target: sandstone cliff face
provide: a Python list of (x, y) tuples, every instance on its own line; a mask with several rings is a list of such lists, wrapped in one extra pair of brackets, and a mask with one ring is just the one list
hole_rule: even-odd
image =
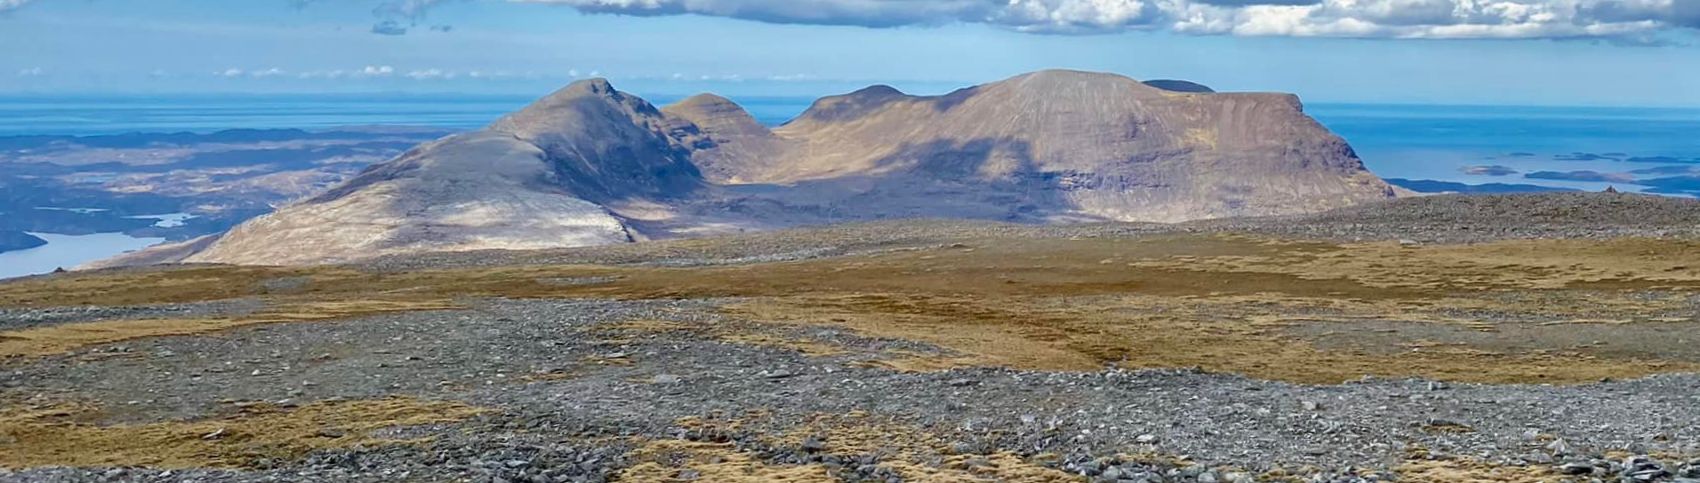
[[(863, 211), (911, 197), (921, 206), (943, 197), (987, 210), (1006, 209), (1001, 218), (1026, 221), (1085, 218), (1131, 221), (1177, 222), (1191, 219), (1317, 211), (1394, 195), (1391, 187), (1369, 174), (1347, 144), (1305, 115), (1295, 96), (1280, 94), (1207, 94), (1167, 92), (1121, 76), (1071, 71), (1043, 71), (935, 97), (908, 96), (883, 85), (821, 100), (800, 117), (774, 131), (785, 143), (766, 159), (747, 159), (748, 167), (718, 159), (716, 168), (743, 182), (806, 185), (855, 183), (850, 192), (875, 195), (853, 202)], [(820, 204), (847, 203), (851, 200), (815, 199)]]
[(1304, 114), (1297, 97), (1281, 94), (1228, 94), (1170, 91), (1112, 74), (1045, 70), (940, 96), (912, 96), (882, 85), (821, 99), (799, 117), (771, 130), (729, 100), (705, 93), (659, 109), (598, 79), (575, 83), (483, 129), (421, 146), (325, 193), (238, 227), (215, 239), (132, 256), (128, 260), (282, 264), (329, 262), (420, 251), (567, 247), (853, 220), (907, 217), (945, 217), (1047, 222), (1116, 220), (1174, 222), (1194, 219), (1314, 212), (1397, 195), (1394, 189), (1368, 172), (1347, 144)]

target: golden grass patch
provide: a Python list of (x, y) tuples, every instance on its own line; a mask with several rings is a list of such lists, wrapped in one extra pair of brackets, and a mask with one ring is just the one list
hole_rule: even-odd
[[(762, 440), (768, 445), (797, 447), (811, 439), (819, 442), (822, 453), (849, 458), (872, 454), (880, 455), (878, 466), (891, 470), (907, 481), (932, 482), (957, 482), (972, 481), (1038, 483), (1077, 482), (1084, 478), (1045, 466), (1012, 453), (1005, 452), (983, 455), (950, 453), (947, 443), (930, 433), (883, 418), (858, 412), (842, 415), (819, 415), (788, 430), (761, 434)], [(703, 481), (754, 482), (758, 481), (821, 482), (841, 481), (827, 466), (818, 464), (778, 465), (760, 461), (728, 444), (670, 440), (649, 442), (631, 454), (637, 464), (623, 472), (617, 479), (631, 481), (681, 481), (682, 472), (691, 471)], [(679, 422), (681, 426), (696, 431), (713, 430), (731, 432), (744, 430), (752, 418), (759, 419), (767, 415), (753, 414), (744, 418), (718, 419), (688, 418)]]
[[(862, 334), (930, 343), (951, 350), (949, 354), (897, 354), (872, 364), (912, 371), (981, 365), (1091, 371), (1110, 363), (1130, 367), (1198, 367), (1299, 382), (1337, 382), (1363, 376), (1420, 376), (1462, 381), (1563, 383), (1696, 370), (1700, 351), (1676, 348), (1603, 347), (1526, 328), (1557, 324), (1613, 325), (1631, 337), (1661, 337), (1657, 324), (1689, 324), (1700, 279), (1700, 243), (1675, 240), (1520, 240), (1467, 245), (1402, 246), (1395, 243), (1336, 244), (1245, 236), (1176, 234), (1125, 238), (1075, 239), (976, 239), (941, 247), (798, 261), (683, 268), (566, 265), (426, 270), (403, 273), (369, 273), (338, 267), (295, 268), (209, 267), (68, 275), (0, 285), (0, 306), (178, 302), (256, 296), (276, 307), (307, 303), (360, 304), (368, 300), (410, 301), (423, 311), (459, 297), (662, 299), (749, 298), (729, 311), (758, 322), (847, 327)], [(73, 342), (53, 346), (49, 334), (0, 333), (0, 353), (32, 353), (119, 338), (205, 332), (223, 325), (289, 321), (285, 316), (227, 321), (139, 323), (55, 329)], [(793, 349), (817, 355), (836, 353), (831, 345), (739, 326), (692, 327), (654, 321), (611, 329), (617, 337), (680, 330), (731, 342)], [(1530, 335), (1519, 343), (1420, 328), (1424, 324), (1482, 334), (1503, 332)], [(285, 295), (265, 292), (267, 281), (284, 277), (307, 280)], [(1301, 329), (1331, 323), (1329, 335)], [(593, 283), (553, 283), (558, 280), (597, 280)]]
[(1514, 240), (1480, 244), (1405, 246), (1392, 242), (1350, 244), (1324, 249), (1268, 254), (1209, 257), (1175, 257), (1138, 263), (1142, 267), (1242, 273), (1276, 273), (1296, 276), (1308, 280), (1352, 280), (1371, 287), (1416, 289), (1555, 289), (1579, 286), (1645, 288), (1700, 288), (1700, 242), (1626, 238), (1607, 240)]
[(371, 434), (379, 429), (457, 422), (478, 414), (483, 410), (457, 403), (395, 398), (390, 399), (316, 403), (290, 409), (261, 404), (241, 409), (239, 413), (223, 418), (130, 425), (103, 426), (84, 422), (99, 412), (98, 408), (75, 404), (0, 409), (0, 467), (17, 469), (41, 466), (140, 466), (171, 469), (216, 467), (237, 469), (260, 459), (297, 459), (314, 450), (370, 445), (415, 443), (419, 441), (386, 439)]
[[(766, 463), (733, 448), (730, 443), (710, 443), (675, 440), (663, 440), (648, 443), (629, 454), (635, 463), (617, 476), (616, 480), (639, 482), (665, 482), (706, 481), (736, 483), (826, 483), (840, 481), (831, 476), (823, 465), (778, 465)], [(695, 472), (695, 477), (685, 478), (685, 471)]]
[(1467, 459), (1455, 458), (1451, 459), (1410, 459), (1395, 468), (1401, 482), (1428, 483), (1454, 483), (1463, 482), (1486, 483), (1548, 483), (1556, 480), (1557, 475), (1551, 468), (1543, 466), (1510, 466), (1498, 465)]
[(305, 302), (275, 307), (250, 315), (229, 318), (117, 320), (60, 324), (19, 330), (0, 332), (0, 358), (39, 356), (58, 354), (88, 346), (148, 337), (198, 335), (258, 324), (319, 321), (400, 312), (462, 308), (446, 300), (409, 301), (366, 300), (362, 301), (329, 301)]
[(1502, 353), (1473, 349), (1465, 345), (1420, 344), (1407, 350), (1322, 350), (1303, 339), (1282, 333), (1291, 319), (1266, 315), (1280, 300), (1146, 297), (1090, 297), (1063, 301), (1014, 297), (973, 303), (954, 298), (865, 294), (856, 296), (760, 299), (727, 307), (733, 314), (757, 320), (841, 327), (865, 336), (922, 341), (951, 351), (936, 355), (905, 354), (868, 364), (901, 370), (926, 371), (978, 366), (996, 366), (1046, 370), (1093, 370), (1109, 365), (1130, 368), (1173, 368), (1198, 367), (1213, 371), (1241, 373), (1253, 377), (1304, 383), (1334, 384), (1366, 376), (1396, 377), (1417, 376), (1453, 381), (1497, 383), (1582, 383), (1608, 378), (1628, 378), (1663, 372), (1700, 370), (1700, 365), (1692, 362), (1607, 358), (1566, 351), (1543, 353)]

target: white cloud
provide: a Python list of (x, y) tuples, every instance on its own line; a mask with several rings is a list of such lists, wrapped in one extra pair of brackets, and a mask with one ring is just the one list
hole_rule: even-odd
[(380, 16), (390, 18), (403, 18), (411, 20), (418, 20), (424, 18), (427, 11), (438, 4), (445, 3), (445, 0), (385, 0), (375, 9), (375, 13)]
[[(369, 30), (374, 34), (393, 36), (407, 35), (410, 29), (426, 18), (426, 14), (434, 7), (453, 0), (380, 0), (372, 11), (373, 15), (379, 19)], [(336, 3), (325, 0), (288, 0), (297, 8), (306, 8), (316, 3)], [(442, 24), (427, 27), (430, 31), (441, 32), (449, 32), (453, 26)], [(22, 0), (0, 0), (1, 2)]]
[(39, 67), (31, 67), (19, 70), (17, 74), (18, 77), (36, 77), (44, 75), (45, 71)]
[(25, 4), (29, 2), (29, 0), (0, 0), (0, 12), (16, 9), (21, 7)]
[(433, 68), (434, 69), (414, 70), (406, 74), (407, 77), (417, 80), (450, 80), (458, 77), (458, 73), (451, 71), (447, 71)]
[(243, 69), (235, 68), (230, 68), (223, 71), (215, 72), (214, 75), (230, 78), (238, 77), (242, 76), (246, 73)]
[(476, 70), (465, 72), (465, 77), (475, 79), (499, 80), (506, 79), (511, 79), (523, 77), (535, 77), (535, 74), (531, 73), (521, 74), (503, 70), (488, 71)]
[(392, 67), (387, 65), (379, 66), (369, 65), (360, 70), (356, 71), (354, 75), (362, 77), (387, 77), (393, 75), (396, 70)]
[(1629, 37), (1652, 35), (1668, 29), (1700, 27), (1700, 1), (1694, 0), (508, 0), (512, 2), (562, 5), (589, 13), (643, 16), (694, 15), (726, 17), (765, 22), (883, 27), (961, 23), (981, 23), (1034, 33), (1095, 33), (1142, 29), (1165, 29), (1188, 34), (1262, 36), (1410, 38), (1528, 38)]
[(1649, 34), (1673, 26), (1670, 22), (1671, 0), (1324, 0), (1319, 4), (1298, 6), (1252, 6), (1208, 12), (1222, 17), (1189, 29), (1190, 33), (1226, 33), (1254, 36), (1425, 38), (1550, 38), (1617, 37)]
[(296, 76), (300, 79), (339, 79), (347, 76), (349, 74), (346, 71), (338, 69), (339, 70), (331, 70), (309, 71), (300, 73)]
[[(331, 70), (314, 70), (304, 71), (294, 74), (296, 78), (306, 80), (371, 79), (381, 78), (400, 77), (416, 80), (441, 80), (474, 79), (485, 80), (538, 79), (543, 77), (534, 72), (517, 73), (504, 70), (480, 70), (460, 71), (437, 68), (426, 68), (403, 70), (387, 65), (369, 65), (358, 69), (348, 70), (339, 69)], [(235, 76), (261, 77), (271, 75), (288, 75), (287, 71), (273, 69), (273, 71), (246, 71), (236, 70)]]
[[(309, 80), (365, 79), (393, 77), (397, 75), (399, 71), (394, 67), (386, 65), (368, 65), (361, 68), (349, 70), (341, 69), (319, 70), (309, 70), (296, 73), (294, 77), (298, 79)], [(433, 69), (410, 71), (401, 75), (412, 78), (454, 78), (459, 74)], [(262, 74), (261, 70), (250, 73), (255, 77), (260, 77), (272, 75), (288, 75), (288, 71), (273, 69)]]
[(285, 75), (286, 72), (278, 68), (274, 67), (264, 70), (258, 70), (249, 72), (249, 77), (260, 78), (275, 77)]

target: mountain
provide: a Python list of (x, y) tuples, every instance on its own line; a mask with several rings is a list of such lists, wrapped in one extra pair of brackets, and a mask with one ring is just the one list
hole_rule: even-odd
[(936, 96), (913, 96), (885, 85), (820, 99), (798, 117), (770, 130), (729, 99), (705, 93), (660, 109), (597, 78), (575, 83), (479, 130), (426, 143), (317, 196), (239, 226), (220, 237), (130, 255), (122, 264), (180, 261), (264, 264), (336, 262), (398, 253), (581, 246), (860, 220), (918, 217), (969, 218), (1034, 223), (1090, 221), (1178, 221), (1235, 216), (1306, 213), (1396, 196), (1401, 192), (1368, 172), (1347, 143), (1304, 114), (1298, 98), (1287, 94), (1176, 92), (1113, 74), (1053, 70), (1037, 72)]

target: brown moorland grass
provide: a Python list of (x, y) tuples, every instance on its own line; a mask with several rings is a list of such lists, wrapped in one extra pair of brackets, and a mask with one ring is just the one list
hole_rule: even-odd
[[(990, 365), (1037, 369), (1092, 370), (1110, 363), (1128, 367), (1198, 367), (1299, 382), (1337, 382), (1365, 375), (1420, 376), (1459, 381), (1568, 383), (1700, 369), (1700, 349), (1606, 349), (1526, 329), (1532, 339), (1513, 348), (1472, 335), (1552, 324), (1607, 324), (1629, 339), (1672, 328), (1700, 328), (1692, 315), (1700, 275), (1700, 243), (1675, 240), (1526, 240), (1467, 245), (1332, 244), (1225, 235), (1160, 235), (1134, 238), (1072, 239), (971, 239), (930, 249), (785, 262), (686, 268), (631, 266), (526, 266), (371, 273), (338, 267), (291, 268), (217, 267), (79, 274), (0, 284), (0, 307), (154, 303), (258, 297), (277, 307), (307, 303), (419, 303), (421, 311), (461, 297), (658, 299), (746, 298), (725, 310), (756, 321), (845, 327), (866, 335), (923, 341), (955, 352), (944, 356), (900, 355), (884, 362), (889, 367), (919, 369)], [(165, 335), (138, 329), (115, 337), (73, 338), (55, 350), (135, 336)], [(284, 277), (306, 281), (288, 294), (267, 293), (264, 282)], [(1302, 328), (1326, 323), (1333, 328), (1325, 348)], [(1468, 330), (1397, 332), (1393, 322)], [(720, 334), (714, 337), (758, 343), (761, 335)], [(1374, 338), (1352, 333), (1353, 324), (1378, 327)], [(21, 333), (0, 333), (0, 344), (16, 342)], [(214, 323), (196, 327), (219, 331), (229, 326)], [(285, 318), (258, 318), (255, 323), (290, 321)], [(563, 285), (561, 279), (598, 281)], [(199, 330), (165, 330), (177, 336)]]
[(270, 308), (254, 314), (228, 318), (116, 320), (54, 325), (4, 332), (0, 332), (0, 358), (53, 355), (93, 345), (147, 337), (202, 334), (259, 324), (320, 321), (399, 312), (461, 308), (447, 300), (369, 300), (300, 302)]
[(140, 466), (171, 469), (184, 468), (240, 468), (262, 459), (298, 459), (312, 450), (420, 442), (380, 438), (371, 433), (379, 429), (458, 422), (483, 411), (460, 403), (393, 398), (388, 399), (314, 403), (293, 409), (266, 405), (249, 406), (230, 416), (210, 419), (106, 426), (85, 422), (99, 417), (99, 408), (78, 404), (0, 408), (0, 468), (25, 468), (50, 465), (87, 467)]
[(1406, 460), (1393, 470), (1399, 475), (1399, 480), (1420, 483), (1444, 483), (1467, 482), (1492, 483), (1542, 483), (1552, 481), (1558, 475), (1552, 467), (1542, 465), (1512, 466), (1489, 463), (1466, 457), (1433, 458), (1423, 448), (1415, 448), (1408, 454)]
[[(1280, 331), (1288, 323), (1264, 314), (1265, 307), (1152, 298), (1122, 297), (1072, 300), (1067, 306), (1019, 299), (976, 302), (972, 312), (950, 313), (965, 301), (909, 297), (897, 302), (881, 296), (862, 295), (838, 298), (760, 299), (728, 307), (734, 313), (753, 319), (845, 327), (866, 336), (922, 341), (952, 350), (946, 355), (903, 355), (881, 365), (902, 370), (932, 371), (960, 367), (995, 366), (1050, 370), (1095, 370), (1109, 364), (1127, 368), (1190, 367), (1300, 383), (1334, 384), (1366, 376), (1395, 377), (1418, 376), (1441, 380), (1494, 383), (1578, 383), (1667, 372), (1700, 370), (1700, 364), (1691, 361), (1600, 357), (1581, 349), (1534, 353), (1502, 353), (1472, 348), (1465, 344), (1418, 344), (1399, 350), (1324, 350)], [(1005, 308), (1003, 316), (986, 316), (987, 305)]]
[[(900, 474), (905, 481), (932, 482), (990, 481), (1032, 483), (1084, 482), (1082, 477), (1051, 468), (1012, 453), (981, 455), (951, 453), (947, 442), (925, 431), (864, 413), (852, 413), (841, 415), (819, 415), (787, 430), (759, 433), (763, 443), (777, 447), (797, 447), (807, 438), (820, 441), (823, 453), (849, 458), (871, 454), (880, 455), (878, 465)], [(624, 481), (685, 481), (680, 474), (689, 469), (702, 481), (755, 482), (777, 481), (803, 483), (842, 481), (821, 464), (781, 465), (765, 463), (729, 444), (675, 440), (650, 441), (632, 453), (633, 465), (615, 478)], [(713, 420), (688, 418), (680, 422), (681, 426), (696, 431), (738, 432), (755, 421), (745, 419)]]

